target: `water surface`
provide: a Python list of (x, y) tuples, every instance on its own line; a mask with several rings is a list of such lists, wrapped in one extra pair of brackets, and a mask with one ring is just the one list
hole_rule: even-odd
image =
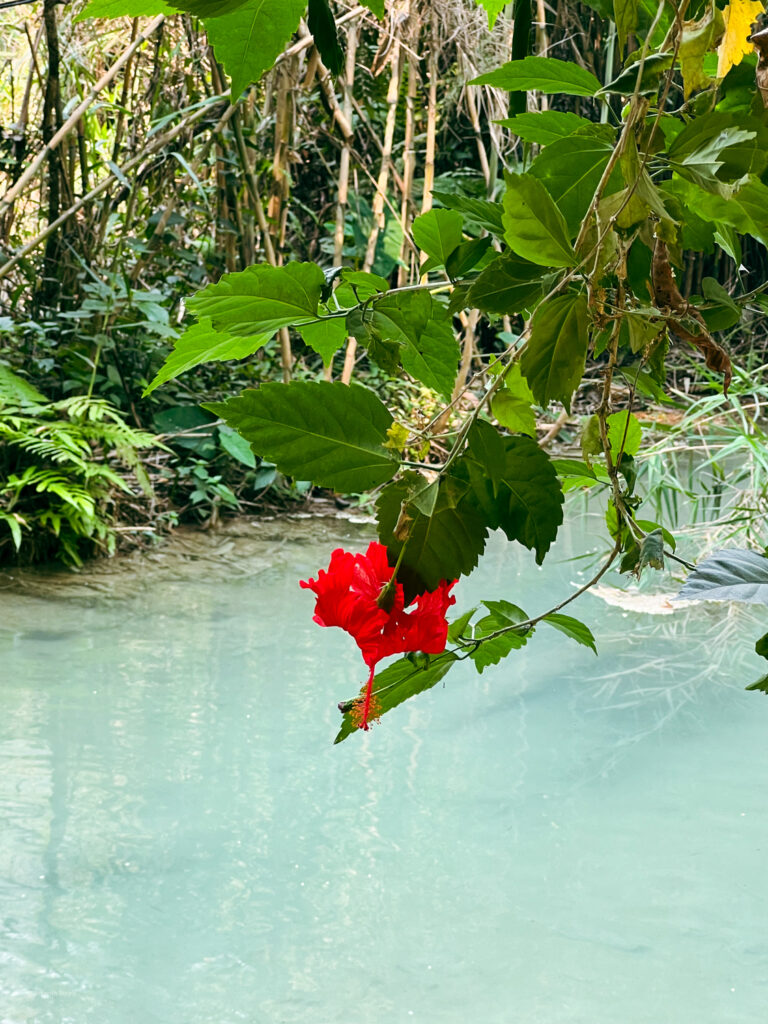
[[(113, 567), (62, 580), (26, 576), (0, 592), (0, 1024), (394, 1024), (398, 1022), (506, 1024), (748, 1024), (765, 1019), (768, 1002), (768, 814), (768, 699), (741, 688), (762, 670), (750, 647), (767, 623), (727, 606), (701, 606), (666, 617), (636, 614), (586, 596), (578, 612), (603, 638), (600, 658), (545, 626), (527, 647), (480, 676), (462, 664), (441, 685), (389, 714), (378, 727), (334, 747), (339, 700), (355, 694), (364, 670), (351, 638), (311, 623), (312, 598), (296, 584), (323, 564), (339, 539), (360, 548), (363, 527), (301, 524), (254, 528), (252, 538), (215, 539), (117, 571)], [(459, 610), (485, 598), (505, 597), (536, 613), (570, 591), (584, 563), (567, 560), (592, 541), (566, 534), (542, 571), (526, 552), (495, 537), (478, 573), (458, 587)]]

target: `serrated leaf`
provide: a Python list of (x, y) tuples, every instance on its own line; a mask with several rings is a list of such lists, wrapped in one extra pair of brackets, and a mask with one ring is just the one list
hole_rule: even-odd
[(502, 629), (509, 630), (500, 636), (485, 640), (473, 651), (470, 656), (478, 672), (482, 673), (484, 669), (499, 662), (513, 650), (518, 650), (525, 646), (533, 631), (532, 627), (522, 632), (515, 632), (514, 626), (526, 620), (528, 615), (520, 608), (504, 600), (482, 602), (490, 612), (475, 625), (475, 640)]
[[(570, 237), (574, 236), (588, 210), (614, 147), (614, 141), (591, 134), (577, 132), (547, 146), (531, 165), (530, 174), (540, 180), (565, 219)], [(607, 197), (623, 186), (622, 170), (617, 165), (604, 188), (603, 195)]]
[(684, 585), (676, 596), (685, 600), (737, 601), (747, 603), (768, 604), (768, 558), (752, 550), (732, 548), (719, 550), (701, 562), (690, 573)]
[(543, 282), (543, 273), (540, 266), (507, 251), (496, 257), (488, 264), (471, 285), (467, 297), (467, 303), (485, 312), (510, 315), (532, 307), (542, 294)]
[(502, 436), (492, 425), (478, 420), (470, 430), (467, 453), (457, 461), (457, 473), (466, 472), (476, 503), (483, 513), (490, 529), (502, 528), (509, 540), (516, 540), (535, 553), (536, 560), (539, 565), (555, 539), (563, 518), (562, 508), (563, 496), (559, 480), (548, 456), (533, 439), (523, 436)]
[(251, 83), (258, 81), (262, 74), (270, 68), (293, 34), (306, 7), (306, 0), (249, 0), (243, 6), (225, 15), (206, 19), (205, 28), (217, 59), (222, 63), (231, 80), (233, 98), (238, 98)]
[(538, 403), (545, 408), (553, 400), (560, 401), (569, 412), (571, 398), (581, 380), (585, 366), (588, 340), (587, 333), (588, 305), (584, 294), (567, 293), (555, 297), (538, 307), (533, 317), (528, 345), (521, 358), (521, 369)]
[(441, 480), (433, 514), (427, 517), (412, 504), (414, 492), (424, 489), (424, 478), (415, 473), (405, 473), (396, 481), (384, 488), (377, 502), (378, 531), (381, 542), (387, 545), (391, 564), (395, 563), (404, 544), (397, 526), (402, 526), (408, 538), (398, 578), (404, 585), (407, 600), (426, 590), (434, 590), (442, 580), (450, 580), (470, 573), (475, 567), (485, 545), (487, 530), (483, 516), (473, 503), (467, 486), (448, 477)]
[[(457, 659), (453, 653), (445, 651), (442, 655), (432, 656), (425, 667), (416, 666), (407, 658), (401, 658), (376, 675), (374, 679), (373, 690), (377, 719), (411, 697), (433, 687), (444, 678)], [(342, 726), (334, 741), (336, 743), (341, 742), (354, 732), (359, 732), (354, 716), (350, 713), (355, 700), (346, 702)]]
[(433, 189), (432, 196), (446, 208), (462, 212), (468, 220), (472, 221), (473, 225), (501, 238), (503, 232), (502, 218), (503, 210), (501, 203), (491, 201)]
[(224, 275), (217, 283), (209, 285), (187, 300), (187, 307), (199, 317), (209, 317), (214, 328), (238, 337), (274, 333), (282, 327), (305, 323), (317, 317), (320, 298), (325, 279), (321, 268), (313, 263), (290, 263), (283, 267), (264, 265), (252, 266), (241, 272)]
[(738, 65), (746, 54), (753, 52), (754, 44), (749, 41), (751, 26), (765, 10), (762, 0), (733, 0), (722, 10), (725, 29), (723, 37), (717, 51), (718, 58), (717, 77), (723, 79), (734, 65)]
[(372, 391), (357, 384), (348, 387), (340, 383), (296, 381), (289, 384), (267, 383), (257, 390), (247, 390), (223, 403), (207, 403), (204, 407), (222, 418), (242, 435), (259, 455), (273, 462), (283, 474), (346, 493), (360, 493), (390, 480), (397, 470), (398, 463), (384, 446), (392, 420), (392, 416)]
[(748, 691), (759, 691), (768, 694), (768, 675), (765, 676), (744, 688)]
[(344, 65), (344, 52), (339, 43), (335, 20), (328, 4), (328, 0), (308, 0), (307, 24), (321, 58), (332, 74), (340, 74)]
[(444, 266), (449, 256), (462, 241), (463, 218), (458, 211), (445, 209), (433, 209), (414, 218), (412, 228), (412, 234), (415, 244), (433, 261), (433, 266)]
[(601, 83), (593, 74), (576, 64), (548, 57), (528, 56), (521, 60), (513, 60), (490, 72), (472, 80), (469, 85), (486, 85), (512, 92), (538, 90), (547, 94), (560, 94), (580, 96), (593, 96), (601, 89)]
[(590, 129), (592, 122), (572, 112), (565, 112), (548, 110), (521, 114), (497, 122), (510, 130), (525, 142), (546, 146), (570, 135), (580, 129)]
[(509, 174), (507, 178), (507, 188), (503, 199), (504, 212), (503, 219), (505, 240), (512, 250), (523, 258), (541, 266), (560, 267), (576, 266), (578, 259), (570, 243), (566, 221), (542, 182), (530, 174)]
[(454, 620), (449, 624), (447, 637), (449, 643), (458, 643), (465, 634), (465, 631), (477, 609), (473, 607)]
[(521, 372), (519, 363), (513, 363), (504, 378), (504, 386), (497, 391), (492, 400), (492, 411), (500, 425), (514, 433), (521, 433), (536, 438), (536, 417), (532, 408), (533, 396), (527, 383)]
[(244, 358), (252, 354), (269, 341), (271, 336), (267, 334), (255, 335), (245, 338), (232, 336), (214, 329), (209, 318), (203, 318), (200, 322), (191, 326), (175, 341), (173, 350), (169, 355), (151, 383), (144, 391), (144, 397), (149, 394), (162, 384), (176, 377), (195, 366), (208, 362)]
[(488, 234), (480, 238), (472, 239), (463, 242), (456, 247), (446, 260), (445, 267), (449, 277), (453, 280), (461, 277), (478, 266), (484, 266), (493, 258), (492, 239)]
[(581, 621), (573, 617), (559, 613), (550, 613), (542, 621), (553, 627), (582, 645), (588, 647), (597, 655), (597, 651), (595, 639), (589, 628)]
[[(460, 352), (451, 324), (444, 309), (425, 291), (393, 293), (372, 303), (362, 318), (366, 332), (372, 333), (378, 342), (395, 342), (399, 347), (397, 352), (404, 371), (446, 397), (450, 397), (456, 377)], [(350, 315), (348, 321), (349, 329), (358, 328)]]
[(321, 356), (324, 365), (328, 366), (332, 362), (334, 354), (344, 345), (347, 337), (347, 329), (345, 319), (341, 317), (328, 317), (317, 321), (303, 324), (298, 329), (303, 339), (315, 352)]

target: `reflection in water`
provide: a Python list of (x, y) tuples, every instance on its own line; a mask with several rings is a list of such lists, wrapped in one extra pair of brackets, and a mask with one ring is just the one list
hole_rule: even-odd
[[(383, 1021), (605, 1024), (695, 1020), (704, 1024), (761, 1020), (768, 995), (768, 906), (762, 881), (768, 829), (762, 798), (768, 775), (768, 702), (740, 687), (760, 670), (743, 639), (761, 631), (753, 615), (714, 605), (655, 620), (584, 598), (579, 614), (604, 636), (600, 660), (551, 629), (482, 677), (463, 664), (442, 685), (390, 714), (371, 734), (331, 746), (338, 723), (335, 701), (353, 694), (361, 681), (358, 654), (348, 637), (311, 624), (311, 602), (296, 585), (326, 559), (331, 540), (312, 541), (306, 529), (275, 546), (274, 537), (227, 544), (225, 572), (213, 557), (159, 567), (146, 578), (77, 577), (38, 594), (32, 584), (0, 594), (0, 659), (0, 1020), (5, 1024), (274, 1024), (379, 1024)], [(478, 574), (458, 589), (463, 607), (500, 595), (538, 612), (578, 581), (581, 562), (568, 561), (582, 546), (565, 535), (553, 563), (538, 571), (527, 554), (496, 539)]]

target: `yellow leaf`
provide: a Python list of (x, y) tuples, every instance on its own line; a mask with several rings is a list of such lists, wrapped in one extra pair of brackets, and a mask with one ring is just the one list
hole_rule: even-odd
[(724, 78), (733, 66), (739, 64), (744, 56), (754, 50), (753, 44), (748, 41), (752, 24), (765, 10), (762, 0), (732, 0), (723, 12), (725, 24), (725, 33), (718, 50), (718, 59), (717, 78)]
[(409, 436), (409, 429), (395, 420), (387, 430), (387, 440), (384, 444), (384, 447), (396, 451), (401, 451), (405, 446)]

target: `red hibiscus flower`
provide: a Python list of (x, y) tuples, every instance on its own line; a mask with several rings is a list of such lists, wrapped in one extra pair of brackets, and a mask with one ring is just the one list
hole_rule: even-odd
[(372, 690), (375, 668), (379, 661), (390, 655), (413, 651), (436, 654), (445, 650), (448, 625), (446, 619), (447, 608), (456, 601), (449, 593), (456, 582), (441, 581), (436, 590), (418, 595), (411, 611), (405, 611), (403, 587), (393, 577), (395, 570), (388, 564), (386, 546), (372, 541), (365, 555), (348, 553), (340, 549), (333, 551), (328, 570), (320, 570), (316, 580), (300, 581), (300, 587), (313, 590), (316, 596), (314, 621), (323, 626), (338, 626), (353, 636), (369, 669), (366, 691), (359, 704), (358, 726), (368, 731), (370, 721), (375, 717)]

